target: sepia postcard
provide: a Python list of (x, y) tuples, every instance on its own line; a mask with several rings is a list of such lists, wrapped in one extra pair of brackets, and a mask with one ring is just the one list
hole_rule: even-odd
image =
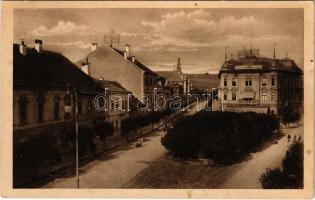
[(168, 198), (313, 198), (314, 116), (314, 2), (294, 1), (236, 1), (62, 1), (2, 1), (1, 50), (1, 79), (0, 189), (3, 197)]

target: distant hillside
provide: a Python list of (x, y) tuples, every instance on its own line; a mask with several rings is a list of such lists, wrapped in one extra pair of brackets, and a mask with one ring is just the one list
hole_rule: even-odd
[(218, 74), (211, 74), (205, 73), (203, 74), (187, 74), (187, 78), (189, 79), (193, 86), (193, 88), (197, 88), (201, 90), (203, 90), (208, 89), (209, 91), (213, 88), (218, 88), (219, 84), (219, 79)]

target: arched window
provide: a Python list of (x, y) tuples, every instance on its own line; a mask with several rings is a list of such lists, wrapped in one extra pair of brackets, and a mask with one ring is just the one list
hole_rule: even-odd
[(20, 97), (18, 101), (19, 107), (19, 114), (20, 124), (25, 124), (27, 121), (27, 108), (29, 103), (28, 99), (26, 95), (24, 95)]
[(44, 121), (44, 117), (43, 114), (44, 116), (43, 110), (44, 112), (45, 96), (43, 95), (39, 95), (37, 99), (37, 105), (38, 109), (37, 110), (38, 122), (41, 123)]
[(59, 120), (60, 118), (60, 98), (57, 94), (54, 98), (54, 120)]

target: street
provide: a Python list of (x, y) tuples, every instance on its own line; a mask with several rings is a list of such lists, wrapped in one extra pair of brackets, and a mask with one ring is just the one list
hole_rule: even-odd
[[(266, 172), (266, 168), (275, 169), (273, 168), (281, 167), (282, 159), (284, 158), (289, 146), (294, 141), (294, 134), (298, 140), (299, 136), (303, 137), (303, 126), (293, 128), (283, 128), (282, 130), (286, 135), (279, 140), (277, 144), (273, 144), (263, 151), (251, 154), (252, 158), (249, 160), (236, 165), (231, 167), (237, 168), (237, 171), (222, 184), (217, 188), (238, 189), (257, 189), (262, 188), (259, 179), (262, 173)], [(287, 135), (289, 134), (292, 136), (289, 143), (288, 141)]]
[[(131, 143), (126, 146), (120, 147), (112, 152), (107, 153), (99, 159), (92, 161), (80, 169), (82, 172), (80, 175), (80, 188), (119, 188), (128, 182), (148, 166), (167, 152), (167, 151), (161, 144), (161, 139), (164, 135), (163, 129), (161, 128), (144, 138), (143, 145), (140, 149), (135, 147), (135, 142)], [(59, 178), (43, 186), (43, 188), (76, 188), (76, 180), (75, 176), (70, 178)], [(195, 105), (188, 111), (184, 115), (191, 115), (195, 113), (205, 106), (207, 102), (202, 102), (199, 106)]]

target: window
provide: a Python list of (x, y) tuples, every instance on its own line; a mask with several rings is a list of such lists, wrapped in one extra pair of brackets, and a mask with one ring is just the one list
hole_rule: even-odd
[(262, 101), (266, 101), (267, 100), (267, 96), (264, 92), (262, 95)]
[(56, 95), (54, 98), (54, 120), (56, 120), (60, 119), (60, 97)]
[(27, 109), (29, 102), (26, 95), (24, 95), (20, 97), (18, 101), (19, 107), (19, 113), (20, 123), (22, 124), (27, 122)]
[(227, 78), (224, 78), (224, 86), (227, 86)]
[(227, 93), (224, 93), (224, 100), (227, 100)]
[(38, 108), (37, 110), (38, 122), (41, 123), (44, 121), (43, 110), (44, 112), (45, 97), (43, 95), (39, 95), (37, 99), (37, 108)]
[(275, 93), (273, 91), (271, 94), (271, 101), (274, 101), (275, 99)]
[(275, 78), (273, 76), (271, 80), (271, 85), (274, 86), (275, 84)]
[(267, 86), (267, 78), (262, 78), (262, 86)]
[(236, 94), (234, 92), (232, 95), (232, 100), (236, 100)]
[(232, 86), (236, 86), (236, 78), (232, 78)]
[(252, 80), (250, 79), (246, 79), (245, 82), (245, 86), (252, 86)]

